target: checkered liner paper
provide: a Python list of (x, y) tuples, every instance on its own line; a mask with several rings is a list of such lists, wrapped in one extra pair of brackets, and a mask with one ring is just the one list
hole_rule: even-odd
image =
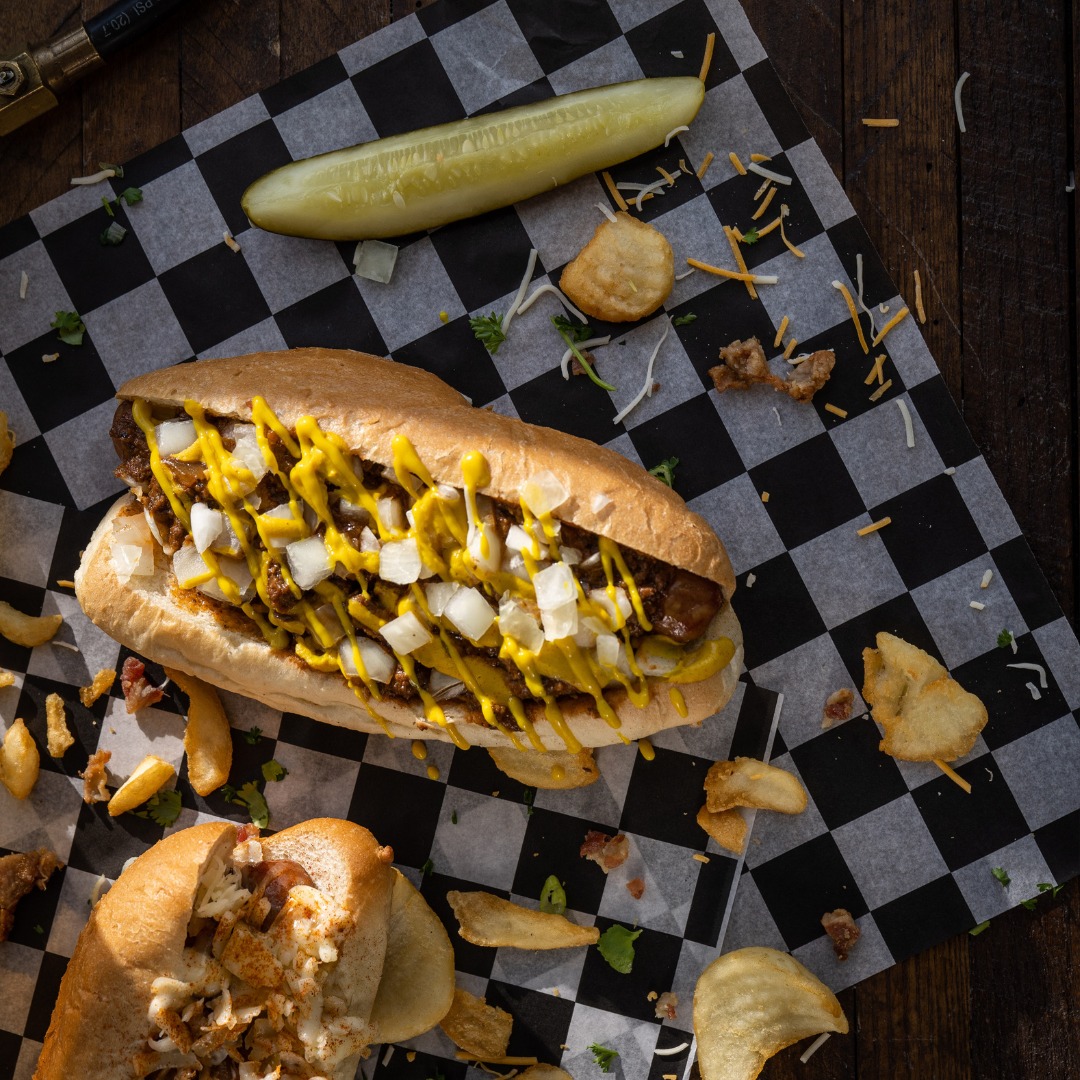
[[(115, 387), (134, 374), (181, 360), (310, 345), (357, 348), (433, 370), (481, 406), (586, 436), (649, 466), (677, 456), (675, 487), (724, 539), (740, 580), (733, 604), (745, 628), (747, 672), (729, 709), (700, 728), (658, 735), (653, 763), (626, 747), (599, 751), (602, 781), (580, 792), (531, 794), (494, 770), (486, 754), (431, 745), (436, 781), (404, 742), (343, 732), (229, 696), (238, 784), (273, 756), (290, 774), (266, 789), (274, 828), (317, 815), (343, 815), (371, 827), (449, 926), (461, 984), (515, 1015), (510, 1052), (561, 1063), (580, 1079), (595, 1070), (588, 1043), (615, 1047), (625, 1077), (654, 1077), (685, 1069), (687, 1058), (652, 1055), (689, 1037), (693, 981), (720, 949), (760, 943), (789, 950), (837, 989), (995, 915), (1080, 871), (1080, 651), (910, 317), (881, 346), (891, 387), (873, 404), (864, 381), (870, 369), (834, 278), (854, 286), (861, 253), (866, 305), (903, 306), (820, 151), (810, 139), (734, 0), (614, 0), (607, 4), (467, 0), (422, 10), (130, 162), (112, 190), (140, 186), (144, 201), (116, 213), (130, 233), (119, 247), (101, 247), (103, 186), (76, 188), (0, 231), (0, 398), (20, 441), (0, 483), (0, 596), (25, 610), (63, 613), (66, 649), (48, 645), (29, 651), (0, 640), (0, 665), (19, 677), (0, 697), (5, 722), (21, 715), (44, 746), (44, 696), (55, 690), (67, 700), (77, 741), (61, 763), (47, 757), (32, 799), (18, 805), (0, 790), (0, 846), (9, 851), (49, 845), (69, 864), (46, 890), (24, 900), (0, 957), (0, 1078), (29, 1077), (93, 886), (161, 835), (150, 821), (82, 806), (76, 773), (98, 746), (111, 749), (113, 774), (122, 778), (150, 750), (178, 765), (184, 809), (177, 828), (213, 816), (240, 818), (239, 807), (191, 793), (182, 764), (182, 714), (173, 700), (129, 718), (117, 693), (83, 710), (73, 690), (126, 655), (85, 620), (65, 587), (92, 528), (119, 489), (108, 435)], [(752, 301), (743, 285), (698, 272), (678, 282), (664, 309), (594, 355), (615, 394), (561, 375), (552, 296), (520, 315), (495, 358), (473, 338), (468, 317), (507, 309), (533, 247), (540, 251), (533, 284), (554, 281), (596, 227), (610, 196), (596, 175), (511, 208), (403, 240), (390, 285), (352, 276), (353, 246), (280, 237), (249, 227), (238, 200), (250, 180), (294, 157), (601, 83), (697, 71), (708, 32), (719, 32), (703, 108), (687, 133), (612, 172), (617, 180), (644, 183), (717, 155), (701, 179), (686, 173), (639, 211), (668, 237), (677, 255), (735, 268), (721, 224), (750, 228), (760, 176), (736, 174), (727, 153), (770, 155), (769, 169), (794, 179), (775, 202), (789, 205), (786, 235), (807, 257), (795, 259), (776, 230), (743, 251), (751, 269), (780, 279)], [(835, 689), (862, 686), (861, 650), (885, 629), (927, 648), (988, 705), (990, 721), (958, 772), (973, 784), (967, 795), (935, 768), (886, 758), (857, 695), (854, 719), (822, 731), (822, 703)], [(485, 887), (533, 904), (548, 874), (562, 877), (575, 919), (642, 926), (633, 974), (617, 975), (594, 949), (540, 954), (487, 950), (460, 941), (444, 898), (448, 887)], [(800, 776), (811, 799), (801, 816), (759, 815), (744, 863), (719, 853), (693, 822), (708, 762), (734, 753), (765, 756)], [(755, 335), (770, 348), (784, 315), (802, 350), (835, 349), (834, 377), (811, 406), (765, 390), (717, 395), (707, 375), (722, 345)], [(418, 1056), (373, 1054), (365, 1072), (459, 1080), (469, 1071), (438, 1031), (417, 1041)], [(576, 851), (588, 827), (630, 835), (633, 858), (608, 878)], [(839, 905), (855, 914), (863, 937), (844, 966), (835, 960), (818, 920)], [(643, 382), (648, 357), (669, 319), (689, 314), (659, 350), (655, 392), (618, 425), (611, 420)], [(48, 325), (57, 310), (78, 310), (89, 329), (82, 347), (62, 345)], [(657, 1023), (647, 993), (676, 989), (679, 1019)], [(900, 401), (913, 416), (914, 448), (907, 449)], [(855, 530), (888, 515), (892, 525), (861, 538)], [(623, 887), (635, 875), (647, 882), (640, 902)], [(1015, 633), (1017, 652), (995, 645), (1001, 628)], [(1048, 678), (1012, 668), (1015, 662), (1041, 663)], [(226, 228), (240, 241), (239, 255), (221, 243)], [(1000, 865), (1012, 878), (1005, 888), (990, 873)]]

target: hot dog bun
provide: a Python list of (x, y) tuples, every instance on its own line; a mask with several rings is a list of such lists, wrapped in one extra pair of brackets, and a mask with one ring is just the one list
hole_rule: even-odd
[[(393, 439), (404, 435), (436, 483), (463, 487), (463, 455), (473, 447), (481, 451), (491, 472), (482, 494), (515, 505), (526, 482), (542, 469), (554, 474), (570, 494), (554, 515), (557, 519), (718, 584), (725, 600), (702, 640), (728, 639), (734, 644), (731, 660), (708, 678), (680, 684), (678, 708), (663, 681), (651, 678), (648, 703), (633, 705), (622, 687), (603, 693), (618, 716), (618, 728), (600, 715), (589, 697), (572, 698), (561, 708), (567, 724), (583, 746), (598, 746), (646, 736), (669, 726), (699, 722), (722, 708), (733, 692), (742, 662), (741, 630), (728, 602), (735, 583), (730, 561), (716, 534), (669, 487), (620, 455), (577, 438), (472, 407), (455, 391), (428, 372), (362, 354), (314, 348), (181, 365), (138, 377), (120, 388), (121, 400), (140, 399), (156, 407), (179, 407), (195, 399), (213, 416), (251, 421), (253, 397), (264, 397), (283, 426), (291, 430), (306, 416), (341, 438), (357, 457), (389, 466), (394, 459)], [(448, 730), (426, 718), (420, 704), (388, 697), (378, 702), (376, 720), (338, 672), (316, 671), (286, 651), (270, 649), (251, 624), (192, 592), (178, 589), (167, 558), (157, 553), (154, 573), (121, 581), (114, 569), (112, 554), (115, 525), (129, 511), (127, 498), (115, 506), (94, 534), (75, 579), (78, 597), (90, 619), (143, 656), (279, 708), (358, 730), (448, 740)], [(442, 703), (447, 720), (460, 722), (469, 744), (511, 746), (506, 731), (473, 718), (465, 729), (466, 712), (450, 701)], [(549, 749), (562, 749), (566, 743), (541, 711), (533, 717), (537, 738)]]
[[(64, 975), (34, 1080), (124, 1080), (142, 1076), (149, 1039), (159, 1034), (148, 1018), (156, 979), (190, 977), (183, 958), (200, 881), (217, 859), (228, 860), (237, 841), (237, 829), (231, 823), (213, 822), (181, 830), (161, 840), (130, 865), (92, 911)], [(264, 860), (291, 860), (301, 865), (319, 890), (347, 911), (348, 927), (335, 964), (323, 984), (323, 997), (335, 994), (345, 998), (347, 1016), (370, 1024), (371, 1042), (382, 1040), (372, 1015), (382, 978), (395, 982), (395, 969), (421, 951), (428, 959), (424, 984), (430, 1000), (415, 1009), (397, 999), (396, 1026), (415, 1034), (432, 1026), (428, 1017), (450, 1003), (453, 991), (453, 947), (422, 899), (397, 896), (391, 849), (380, 846), (368, 830), (348, 821), (315, 818), (258, 841)], [(352, 1078), (358, 1058), (354, 1053), (326, 1075)], [(395, 941), (392, 959), (387, 947), (392, 937)]]

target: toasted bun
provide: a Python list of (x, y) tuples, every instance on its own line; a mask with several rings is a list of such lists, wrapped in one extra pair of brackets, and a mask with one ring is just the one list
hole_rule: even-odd
[[(92, 911), (64, 975), (34, 1080), (122, 1080), (133, 1075), (132, 1058), (146, 1047), (151, 986), (159, 976), (180, 975), (185, 940), (200, 875), (213, 856), (227, 856), (236, 842), (236, 827), (228, 823), (208, 823), (185, 829), (164, 838), (134, 861)], [(300, 861), (319, 888), (332, 895), (350, 911), (355, 924), (332, 976), (337, 992), (348, 999), (350, 1015), (369, 1018), (375, 998), (387, 943), (394, 878), (391, 849), (381, 847), (369, 831), (345, 820), (317, 819), (291, 827), (261, 841), (267, 858)]]
[[(354, 730), (413, 738), (450, 740), (444, 729), (425, 721), (421, 706), (390, 698), (372, 704), (386, 725), (375, 720), (340, 675), (312, 670), (292, 654), (269, 648), (258, 632), (224, 606), (193, 592), (179, 589), (165, 556), (157, 551), (155, 573), (121, 582), (111, 562), (112, 525), (125, 512), (141, 512), (135, 500), (126, 495), (113, 506), (92, 536), (75, 577), (77, 597), (85, 613), (107, 633), (141, 655), (167, 667), (176, 668), (222, 688), (256, 699), (277, 710), (295, 713)], [(564, 718), (584, 746), (599, 746), (647, 736), (663, 728), (699, 722), (720, 709), (734, 692), (743, 657), (741, 628), (728, 603), (706, 630), (707, 638), (728, 637), (737, 646), (732, 661), (709, 680), (679, 685), (688, 712), (683, 717), (670, 703), (665, 682), (650, 679), (651, 697), (644, 709), (633, 706), (622, 689), (605, 695), (623, 723), (616, 730), (578, 699), (560, 705)], [(512, 746), (503, 731), (473, 722), (462, 730), (470, 743), (479, 746)], [(564, 749), (564, 742), (541, 715), (534, 718), (535, 731), (549, 749)], [(447, 719), (464, 722), (464, 709), (444, 702)]]

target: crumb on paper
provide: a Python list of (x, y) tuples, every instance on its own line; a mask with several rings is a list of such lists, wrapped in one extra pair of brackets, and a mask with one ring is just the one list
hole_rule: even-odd
[(655, 1005), (655, 1014), (656, 1018), (662, 1020), (666, 1019), (674, 1021), (677, 1017), (678, 996), (673, 991), (667, 991), (660, 995)]
[(644, 880), (640, 877), (636, 877), (626, 883), (626, 889), (635, 900), (640, 900), (644, 894), (646, 886)]
[(848, 720), (853, 713), (854, 699), (854, 692), (849, 688), (842, 688), (829, 695), (823, 709), (822, 728), (825, 729)]
[(49, 878), (55, 870), (62, 868), (63, 864), (53, 852), (44, 847), (30, 852), (11, 854), (0, 859), (0, 942), (5, 941), (14, 924), (15, 910), (17, 903), (35, 887), (44, 891)]
[(838, 961), (845, 961), (854, 945), (860, 938), (861, 932), (849, 911), (841, 907), (825, 914), (821, 917), (821, 924), (831, 940), (834, 952)]
[(629, 854), (629, 842), (626, 836), (620, 833), (613, 837), (596, 830), (589, 830), (579, 852), (580, 856), (594, 862), (606, 873), (624, 864)]
[(62, 758), (67, 749), (74, 743), (74, 739), (67, 725), (63, 699), (57, 693), (50, 693), (46, 698), (47, 742), (47, 749), (50, 756), (54, 758)]
[(90, 686), (80, 688), (79, 693), (80, 700), (85, 708), (89, 708), (103, 695), (111, 689), (116, 677), (116, 671), (112, 669), (100, 669), (94, 677)]
[(758, 339), (754, 337), (743, 341), (735, 341), (720, 350), (721, 364), (709, 369), (709, 375), (717, 391), (722, 393), (730, 389), (746, 390), (757, 384), (771, 385), (775, 390), (785, 392), (795, 401), (808, 403), (828, 380), (835, 363), (835, 353), (830, 350), (820, 350), (811, 354), (801, 363), (795, 367), (787, 380), (774, 375), (768, 366), (764, 351)]
[(111, 757), (111, 751), (99, 749), (88, 758), (86, 769), (78, 774), (84, 780), (83, 802), (87, 804), (109, 801), (110, 794), (106, 786), (107, 779), (106, 766)]

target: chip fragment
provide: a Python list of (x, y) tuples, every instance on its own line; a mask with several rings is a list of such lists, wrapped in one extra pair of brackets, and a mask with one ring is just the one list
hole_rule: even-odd
[(738, 757), (733, 761), (720, 761), (710, 767), (704, 783), (707, 809), (714, 813), (740, 806), (773, 810), (789, 814), (800, 814), (807, 806), (807, 795), (800, 781), (792, 774), (785, 770), (748, 757)]
[(551, 790), (569, 790), (587, 786), (599, 779), (600, 774), (591, 749), (587, 747), (578, 753), (554, 750), (545, 751), (521, 750), (505, 747), (490, 747), (488, 752), (495, 764), (503, 773), (529, 787)]
[(63, 699), (58, 694), (52, 693), (46, 697), (47, 747), (49, 755), (54, 758), (61, 758), (69, 747), (75, 742), (67, 725)]
[(487, 1006), (485, 998), (477, 997), (459, 987), (455, 989), (451, 1007), (440, 1022), (443, 1031), (461, 1050), (482, 1061), (496, 1060), (505, 1057), (513, 1023), (511, 1014), (495, 1006)]
[(459, 934), (465, 940), (480, 946), (544, 950), (566, 948), (595, 944), (601, 934), (596, 926), (580, 926), (561, 915), (529, 909), (484, 891), (465, 892), (452, 890), (447, 893), (447, 899), (460, 925)]
[(6, 602), (0, 600), (0, 634), (16, 645), (31, 648), (45, 643), (53, 637), (63, 621), (62, 615), (58, 614), (38, 616), (30, 616), (19, 611)]
[(748, 828), (745, 818), (736, 808), (714, 812), (710, 811), (707, 805), (703, 805), (697, 813), (696, 820), (699, 826), (721, 847), (737, 855), (742, 852), (745, 842)]

